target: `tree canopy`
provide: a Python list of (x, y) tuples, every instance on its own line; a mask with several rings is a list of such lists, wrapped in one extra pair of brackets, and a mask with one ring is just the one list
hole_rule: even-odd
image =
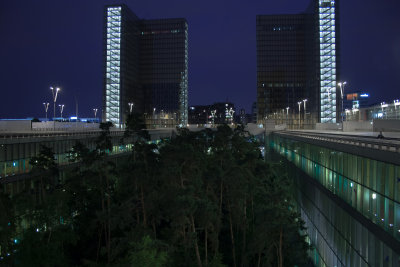
[(129, 156), (117, 158), (108, 156), (112, 146), (110, 135), (110, 124), (101, 124), (102, 133), (97, 141), (97, 148), (91, 151), (78, 142), (69, 154), (75, 167), (66, 171), (65, 179), (60, 180), (53, 152), (47, 148), (31, 161), (33, 186), (12, 198), (0, 191), (0, 237), (1, 255), (10, 252), (3, 260), (18, 266), (211, 266), (307, 266), (309, 245), (305, 241), (304, 224), (296, 210), (292, 195), (292, 183), (281, 164), (265, 162), (260, 152), (260, 144), (240, 127), (233, 129), (226, 125), (221, 126), (214, 130), (207, 129), (199, 132), (192, 132), (186, 129), (179, 129), (177, 135), (156, 145), (148, 141), (148, 133), (143, 131), (141, 118), (130, 116), (128, 122), (125, 138), (133, 137), (132, 152)]

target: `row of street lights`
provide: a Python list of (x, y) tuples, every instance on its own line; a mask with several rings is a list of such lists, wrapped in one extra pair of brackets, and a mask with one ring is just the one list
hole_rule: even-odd
[[(49, 105), (48, 101), (47, 103), (43, 103), (45, 109), (46, 117), (46, 121), (48, 117), (48, 116), (47, 114)], [(60, 115), (62, 119), (62, 114), (65, 106), (64, 104), (60, 104), (58, 105), (60, 109)]]
[(339, 86), (341, 91), (341, 95), (342, 103), (341, 107), (342, 123), (344, 120), (343, 108), (344, 92), (344, 88), (347, 83), (346, 81), (344, 82), (339, 82), (338, 85)]
[[(52, 91), (53, 109), (53, 118), (55, 118), (56, 103), (58, 94), (61, 90), (58, 86), (57, 88), (50, 87), (51, 93)], [(43, 103), (44, 107), (46, 116), (46, 121), (48, 117), (48, 109), (49, 105), (48, 101)], [(62, 116), (65, 105), (63, 104), (59, 104), (60, 112), (60, 116), (61, 118), (64, 116)], [(96, 108), (93, 109), (95, 119), (97, 119), (97, 113), (98, 109)], [(130, 107), (131, 112), (132, 110), (133, 103), (129, 103)]]
[[(308, 99), (303, 99), (303, 100), (298, 102), (299, 110), (299, 128), (300, 126), (301, 107), (301, 104), (304, 103), (304, 123), (306, 119), (306, 101), (307, 103)], [(289, 108), (288, 106), (287, 109), (287, 113), (289, 109)]]

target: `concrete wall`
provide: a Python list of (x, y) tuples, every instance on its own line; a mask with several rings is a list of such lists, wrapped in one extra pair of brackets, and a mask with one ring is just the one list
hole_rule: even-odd
[(0, 132), (6, 131), (4, 132), (13, 131), (24, 131), (31, 130), (31, 121), (29, 120), (9, 120), (5, 121), (0, 121)]
[(33, 122), (32, 125), (32, 130), (35, 131), (47, 131), (51, 130), (62, 131), (71, 131), (92, 130), (99, 130), (99, 123), (95, 123), (75, 122), (64, 122), (50, 121), (47, 121), (43, 122)]
[(316, 130), (340, 130), (341, 128), (341, 124), (339, 123), (316, 123)]
[(275, 129), (275, 120), (271, 119), (267, 119), (269, 120), (265, 120), (265, 122), (264, 127), (266, 131), (274, 131)]
[(280, 125), (275, 125), (275, 130), (281, 131), (282, 130), (286, 130), (287, 129), (287, 125), (285, 124), (278, 124)]
[(345, 121), (343, 124), (343, 131), (347, 131), (349, 132), (356, 131), (371, 132), (373, 129), (373, 124), (369, 121)]
[(385, 132), (400, 132), (400, 120), (388, 119), (379, 119), (377, 120), (373, 120), (373, 131), (376, 132), (382, 131)]

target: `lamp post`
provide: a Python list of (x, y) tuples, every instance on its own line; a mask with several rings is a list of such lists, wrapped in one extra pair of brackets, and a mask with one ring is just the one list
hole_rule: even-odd
[(303, 124), (305, 127), (306, 121), (306, 102), (309, 100), (305, 99), (303, 100), (302, 100), (304, 104), (304, 120), (303, 118), (304, 122)]
[(134, 105), (134, 103), (128, 103), (130, 112), (131, 115)]
[(59, 106), (60, 110), (60, 116), (62, 119), (62, 115), (63, 111), (65, 105), (64, 104), (60, 104)]
[(289, 107), (286, 107), (286, 122), (288, 125), (288, 117), (289, 111)]
[(298, 102), (299, 110), (299, 130), (300, 128), (300, 122), (301, 110), (301, 106), (302, 102), (300, 101)]
[(49, 104), (50, 103), (43, 103), (45, 109), (46, 117), (46, 122), (47, 120), (47, 115)]
[(341, 101), (342, 99), (341, 104), (342, 104), (341, 106), (342, 122), (342, 124), (344, 119), (343, 116), (344, 116), (343, 112), (343, 108), (344, 92), (344, 88), (347, 83), (346, 81), (344, 82), (339, 82), (338, 84), (340, 88), (341, 94)]
[(58, 94), (58, 93), (60, 90), (61, 89), (57, 87), (57, 88), (50, 87), (51, 92), (52, 90), (53, 102), (53, 119), (55, 116), (55, 108), (56, 110), (55, 106)]
[(156, 109), (154, 106), (153, 111), (153, 123), (155, 129), (156, 127), (156, 122), (155, 113)]
[(93, 110), (95, 118), (95, 122), (97, 119), (97, 113), (98, 109), (96, 108), (93, 109)]

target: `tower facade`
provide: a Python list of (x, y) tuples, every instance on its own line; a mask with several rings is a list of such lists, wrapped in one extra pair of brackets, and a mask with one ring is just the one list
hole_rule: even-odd
[(143, 20), (141, 24), (140, 43), (140, 54), (139, 59), (141, 83), (145, 97), (145, 113), (150, 114), (154, 112), (166, 120), (171, 119), (178, 122), (179, 125), (186, 126), (188, 122), (188, 39), (188, 26), (185, 19), (159, 19), (155, 20)]
[(122, 127), (129, 112), (136, 112), (146, 114), (160, 114), (175, 126), (187, 124), (188, 96), (188, 25), (185, 19), (173, 19), (141, 20), (125, 5), (114, 5), (105, 7), (104, 52), (104, 63), (103, 121), (110, 121), (118, 127)]
[(294, 15), (261, 15), (257, 16), (257, 94), (258, 122), (260, 123), (270, 115), (276, 113), (282, 113), (282, 109), (286, 114), (286, 109), (294, 110), (297, 106), (297, 102), (306, 99), (311, 103), (315, 103), (316, 100), (313, 93), (315, 86), (315, 70), (312, 57), (314, 43), (312, 41), (312, 16), (308, 14), (296, 14)]
[(338, 98), (344, 96), (338, 94), (337, 80), (338, 74), (337, 48), (338, 44), (337, 39), (337, 32), (338, 28), (337, 21), (337, 1), (333, 0), (316, 0), (317, 10), (318, 31), (319, 55), (319, 69), (320, 83), (319, 87), (320, 101), (320, 123), (335, 123), (338, 121), (339, 109), (339, 103)]
[[(262, 123), (266, 118), (271, 117), (275, 114), (288, 114), (290, 110), (293, 116), (298, 112), (298, 107), (302, 108), (303, 118), (306, 122), (306, 116), (310, 124), (315, 117), (315, 122), (330, 123), (336, 123), (340, 104), (337, 84), (338, 76), (338, 53), (337, 0), (313, 0), (307, 11), (301, 14), (279, 15), (258, 15), (256, 20), (257, 44), (257, 122)], [(298, 106), (301, 101), (304, 105)]]

